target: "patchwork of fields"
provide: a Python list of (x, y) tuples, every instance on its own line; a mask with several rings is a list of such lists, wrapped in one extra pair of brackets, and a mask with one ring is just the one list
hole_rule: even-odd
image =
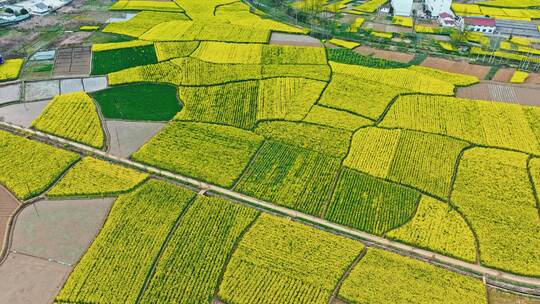
[[(540, 107), (457, 98), (456, 89), (479, 83), (475, 77), (363, 56), (349, 50), (267, 44), (272, 32), (303, 34), (305, 30), (274, 21), (240, 2), (177, 0), (173, 2), (121, 1), (112, 6), (114, 10), (141, 10), (132, 20), (108, 24), (103, 31), (130, 36), (134, 40), (92, 45), (92, 75), (106, 75), (109, 87), (99, 91), (60, 94), (51, 100), (29, 128), (121, 157), (232, 191), (329, 222), (470, 263), (533, 279), (540, 279)], [(76, 265), (55, 298), (55, 303), (209, 303), (217, 300), (226, 303), (485, 303), (487, 286), (480, 279), (365, 244), (356, 239), (326, 231), (315, 222), (307, 225), (201, 189), (200, 193), (157, 176), (97, 156), (0, 130), (0, 182), (23, 203), (41, 195), (51, 200), (112, 197), (116, 199), (100, 233)]]

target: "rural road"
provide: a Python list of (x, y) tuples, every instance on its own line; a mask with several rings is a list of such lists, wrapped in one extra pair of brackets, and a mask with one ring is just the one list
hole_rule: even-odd
[(181, 175), (143, 164), (124, 158), (117, 157), (100, 150), (55, 136), (31, 129), (25, 128), (5, 122), (0, 122), (0, 128), (13, 132), (27, 133), (48, 141), (63, 145), (67, 148), (95, 155), (107, 160), (135, 168), (153, 174), (171, 179), (197, 188), (215, 195), (222, 196), (274, 213), (311, 224), (318, 228), (345, 235), (349, 237), (365, 241), (369, 245), (374, 246), (419, 259), (471, 276), (484, 279), (490, 285), (533, 295), (540, 295), (540, 278), (527, 277), (501, 271), (480, 265), (467, 262), (390, 240), (374, 235), (346, 227), (313, 216), (264, 201), (233, 191)]

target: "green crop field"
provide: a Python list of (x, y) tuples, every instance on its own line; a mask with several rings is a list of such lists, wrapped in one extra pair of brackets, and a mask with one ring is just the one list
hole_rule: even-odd
[(490, 149), (479, 148), (467, 151), (464, 155), (459, 168), (452, 198), (452, 202), (469, 220), (472, 227), (478, 236), (482, 263), (497, 268), (528, 275), (534, 275), (540, 271), (540, 266), (537, 262), (540, 258), (538, 233), (540, 229), (539, 213), (527, 172), (527, 155), (522, 153)]
[(344, 169), (341, 173), (333, 196), (328, 208), (325, 218), (338, 223), (353, 227), (379, 235), (383, 234), (391, 229), (403, 224), (412, 217), (417, 207), (421, 195), (418, 191), (378, 179), (350, 169)]
[(87, 253), (75, 268), (73, 272), (56, 299), (59, 302), (112, 303), (123, 303), (135, 301), (156, 256), (178, 217), (195, 195), (195, 193), (164, 182), (151, 180), (135, 191), (119, 197), (111, 211), (107, 221), (100, 233), (89, 249)]
[(253, 162), (248, 168), (236, 188), (240, 192), (269, 201), (311, 214), (320, 216), (338, 173), (340, 163), (339, 159), (331, 157), (312, 151), (276, 142), (271, 141), (264, 143)]
[[(419, 53), (406, 64), (386, 59), (409, 44), (419, 45), (415, 33), (391, 33), (394, 39), (376, 37), (358, 23), (363, 20), (370, 26), (384, 20), (363, 12), (348, 36), (339, 35), (347, 24), (334, 33), (318, 32), (329, 12), (314, 14), (306, 3), (295, 2), (287, 11), (301, 24), (313, 22), (310, 29), (273, 20), (269, 3), (223, 0), (117, 1), (109, 9), (134, 13), (128, 21), (88, 24), (100, 26), (81, 46), (111, 34), (123, 41), (92, 44), (92, 79), (84, 79), (82, 91), (53, 96), (47, 106), (40, 108), (41, 102), (26, 102), (30, 94), (51, 89), (67, 92), (76, 80), (55, 78), (46, 82), (21, 80), (21, 100), (4, 102), (4, 93), (19, 83), (0, 86), (0, 185), (15, 196), (25, 208), (4, 208), (3, 188), (0, 193), (0, 282), (10, 282), (3, 288), (20, 292), (48, 289), (36, 303), (53, 299), (55, 303), (211, 303), (218, 304), (311, 303), (492, 303), (491, 287), (527, 294), (540, 283), (540, 107), (531, 105), (538, 77), (531, 70), (526, 84), (498, 84), (470, 75), (488, 68), (464, 64), (432, 66), (444, 59)], [(43, 244), (61, 250), (64, 245), (80, 244), (85, 252), (74, 265), (65, 265), (53, 255), (18, 251), (16, 233), (42, 227), (29, 224), (19, 229), (26, 212), (42, 216), (42, 203), (57, 203), (58, 218), (39, 218), (40, 223), (68, 224), (72, 213), (107, 205), (100, 218), (85, 212), (86, 219), (97, 222), (94, 230), (77, 228), (33, 243), (37, 247)], [(62, 280), (46, 277), (45, 283), (34, 283), (47, 268), (34, 277), (31, 270), (17, 272), (24, 280), (6, 276), (4, 264), (24, 254), (65, 269)], [(355, 44), (363, 34), (367, 41), (350, 49), (334, 48), (333, 41), (351, 38), (340, 45)], [(322, 4), (325, 10), (350, 4), (346, 0)], [(384, 0), (349, 5), (378, 8)], [(514, 38), (533, 50), (539, 41)], [(367, 53), (373, 47), (387, 44), (386, 52)], [(461, 98), (473, 92), (488, 100)], [(467, 52), (467, 48), (456, 48), (452, 56)], [(502, 72), (510, 62), (500, 62)], [(493, 101), (509, 97), (513, 102)], [(101, 90), (92, 89), (100, 80)], [(520, 65), (525, 70), (536, 66)]]
[(275, 303), (327, 303), (335, 286), (346, 269), (363, 247), (360, 243), (324, 232), (283, 219), (277, 218), (264, 214), (257, 221), (244, 237), (233, 255), (225, 273), (219, 289), (219, 296), (229, 303), (259, 303), (268, 301)]
[(261, 144), (263, 138), (253, 133), (231, 127), (213, 124), (196, 123), (174, 122), (168, 126), (148, 142), (139, 150), (132, 155), (134, 159), (162, 168), (196, 177), (218, 185), (231, 186), (240, 175), (252, 156)]
[(255, 124), (256, 117), (258, 81), (246, 81), (227, 84), (221, 86), (201, 87), (180, 87), (180, 98), (184, 104), (184, 110), (179, 113), (175, 118), (177, 120), (207, 122), (228, 125), (245, 129), (251, 129)]
[(92, 75), (99, 75), (106, 74), (131, 67), (148, 64), (157, 63), (157, 59), (154, 47), (153, 45), (148, 45), (144, 46), (140, 46), (129, 48), (125, 48), (110, 50), (95, 52), (93, 52), (92, 61)]
[[(397, 183), (409, 185), (438, 197), (446, 198), (449, 192), (452, 178), (458, 156), (463, 149), (468, 146), (466, 142), (443, 136), (406, 130), (391, 130), (375, 128), (365, 128), (357, 131), (354, 135), (350, 151), (344, 163), (347, 167), (382, 178), (386, 178)], [(381, 149), (385, 152), (380, 153)]]
[(198, 197), (191, 208), (187, 211), (178, 227), (172, 236), (170, 243), (157, 265), (156, 271), (145, 293), (141, 303), (190, 302), (204, 302), (212, 297), (219, 281), (221, 273), (227, 262), (228, 253), (232, 250), (238, 239), (243, 232), (258, 217), (258, 212), (252, 209), (232, 204), (220, 199), (212, 198)]
[(177, 89), (173, 86), (161, 84), (135, 84), (133, 85), (119, 86), (106, 89), (91, 94), (98, 104), (102, 113), (105, 118), (113, 119), (149, 121), (164, 121), (172, 119), (181, 109), (180, 101), (177, 98)]
[(11, 191), (20, 199), (27, 199), (37, 195), (45, 190), (73, 163), (80, 157), (77, 154), (54, 148), (50, 146), (13, 135), (4, 131), (0, 131), (0, 146), (2, 153), (0, 153), (0, 183), (7, 187)]
[(356, 266), (345, 281), (339, 293), (342, 298), (352, 303), (472, 303), (485, 303), (485, 288), (481, 281), (459, 275), (431, 265), (426, 264), (416, 260), (375, 249), (369, 249), (366, 255)]
[(33, 121), (32, 127), (39, 130), (68, 139), (92, 146), (96, 148), (102, 148), (105, 141), (105, 137), (101, 122), (96, 106), (92, 100), (87, 94), (76, 92), (57, 96), (53, 100), (45, 109), (38, 118)]
[(89, 157), (85, 157), (72, 168), (47, 194), (49, 197), (86, 196), (104, 196), (127, 192), (144, 181), (148, 176), (148, 174), (142, 173), (116, 165), (111, 164), (105, 161)]

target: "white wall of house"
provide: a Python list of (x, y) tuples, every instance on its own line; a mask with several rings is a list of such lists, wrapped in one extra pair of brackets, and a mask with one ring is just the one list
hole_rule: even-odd
[(427, 9), (430, 11), (432, 16), (437, 16), (442, 13), (447, 12), (451, 12), (451, 8), (452, 0), (425, 0), (425, 4)]
[(476, 25), (467, 25), (467, 30), (470, 31), (486, 33), (494, 33), (496, 28), (495, 27)]
[(394, 11), (394, 15), (401, 16), (411, 16), (413, 3), (413, 0), (392, 0), (391, 3), (392, 7)]

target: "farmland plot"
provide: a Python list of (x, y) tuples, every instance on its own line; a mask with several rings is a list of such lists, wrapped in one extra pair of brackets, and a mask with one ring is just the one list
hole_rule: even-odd
[(439, 134), (448, 135), (479, 144), (513, 149), (529, 153), (540, 153), (540, 146), (533, 129), (537, 128), (526, 114), (530, 107), (519, 105), (476, 100), (461, 99), (452, 97), (415, 95), (399, 97), (383, 120), (380, 126), (394, 128), (404, 128)]
[(85, 157), (70, 170), (46, 195), (54, 197), (79, 196), (104, 196), (127, 192), (144, 181), (148, 176), (148, 174), (137, 172), (137, 171), (109, 163), (105, 161), (90, 157)]
[(454, 93), (454, 86), (449, 82), (445, 81), (408, 69), (379, 69), (354, 65), (349, 65), (333, 62), (329, 62), (334, 72), (358, 77), (370, 81), (376, 82), (381, 84), (409, 90), (414, 92), (418, 92), (426, 94), (453, 95)]
[(110, 214), (102, 230), (74, 270), (56, 299), (57, 302), (111, 303), (134, 303), (157, 254), (178, 217), (195, 195), (195, 193), (164, 182), (151, 180), (133, 192), (120, 196), (113, 206)]
[(63, 150), (21, 137), (13, 135), (4, 131), (0, 131), (0, 165), (0, 182), (4, 185), (20, 199), (24, 200), (37, 195), (44, 191), (48, 187), (74, 162), (79, 158), (77, 154)]
[(102, 75), (132, 67), (157, 63), (157, 58), (154, 46), (152, 45), (144, 45), (142, 46), (138, 46), (127, 48), (123, 48), (93, 52), (92, 57), (92, 75)]
[(405, 130), (391, 130), (372, 128), (364, 128), (354, 133), (351, 149), (344, 163), (345, 166), (382, 178), (386, 178), (395, 182), (412, 186), (442, 198), (446, 198), (450, 189), (451, 181), (457, 159), (460, 153), (469, 144), (448, 137)]
[(446, 270), (423, 262), (378, 249), (369, 249), (367, 253), (353, 269), (340, 290), (339, 295), (350, 303), (397, 303), (401, 304), (412, 303), (452, 303), (473, 304), (485, 302), (485, 290), (482, 281)]
[(321, 216), (324, 205), (327, 200), (340, 166), (340, 159), (315, 152), (277, 142), (270, 141), (264, 143), (253, 162), (247, 169), (236, 188), (237, 191), (281, 205), (317, 216)]
[(409, 64), (377, 58), (370, 56), (365, 56), (351, 50), (340, 48), (335, 49), (327, 49), (328, 60), (335, 62), (347, 64), (357, 65), (383, 69), (386, 68), (390, 69), (397, 68), (405, 68), (409, 66)]
[(257, 100), (257, 120), (264, 120), (282, 119), (287, 120), (302, 120), (309, 111), (311, 107), (315, 104), (326, 84), (320, 81), (310, 80), (302, 78), (273, 78), (261, 80), (259, 86)]
[(180, 97), (184, 104), (184, 108), (175, 116), (175, 120), (206, 122), (228, 125), (249, 130), (254, 127), (256, 118), (258, 81), (248, 81), (246, 82), (236, 82), (219, 86), (199, 87), (182, 87), (179, 89)]
[(368, 117), (372, 119), (377, 119), (384, 111), (392, 99), (401, 94), (409, 93), (409, 89), (392, 87), (351, 75), (342, 73), (335, 72), (332, 76), (332, 80), (323, 94), (319, 103), (326, 106), (344, 110)]
[(423, 248), (474, 263), (476, 259), (476, 249), (474, 235), (465, 221), (458, 212), (452, 209), (446, 204), (428, 196), (422, 196), (422, 197), (415, 215), (412, 220), (403, 226), (389, 232), (387, 236), (392, 239), (409, 244), (413, 246)]
[(113, 10), (130, 10), (132, 11), (137, 10), (152, 11), (175, 12), (183, 12), (184, 10), (175, 3), (171, 1), (172, 2), (158, 1), (150, 1), (128, 0), (120, 0), (112, 5), (110, 9)]
[(351, 133), (347, 131), (308, 123), (298, 122), (269, 121), (259, 123), (255, 131), (256, 133), (261, 135), (268, 139), (273, 140), (280, 141), (287, 144), (311, 150), (328, 155), (333, 157), (342, 158), (346, 156), (350, 142)]
[(131, 48), (150, 45), (153, 45), (153, 43), (149, 41), (135, 40), (131, 40), (127, 41), (120, 42), (104, 43), (96, 43), (92, 44), (91, 51), (95, 53), (96, 52), (115, 50), (118, 49)]
[(538, 249), (540, 245), (540, 222), (538, 218), (538, 211), (528, 175), (526, 165), (528, 156), (522, 153), (482, 148), (477, 148), (466, 151), (461, 160), (452, 196), (452, 202), (464, 215), (469, 220), (479, 239), (480, 251), (480, 261), (484, 265), (516, 273), (533, 276), (540, 274), (540, 253)]
[(160, 12), (144, 11), (139, 13), (133, 18), (127, 21), (109, 23), (103, 30), (103, 32), (120, 34), (135, 37), (139, 37), (157, 25), (164, 22), (175, 20), (187, 20), (189, 19), (185, 14), (173, 12)]
[(201, 196), (197, 198), (185, 215), (173, 235), (157, 266), (156, 270), (142, 299), (141, 303), (178, 303), (182, 302), (199, 303), (208, 302), (214, 295), (221, 272), (225, 268), (228, 256), (241, 234), (258, 216), (259, 212), (218, 198), (209, 198)]
[(312, 64), (317, 65), (327, 64), (326, 54), (324, 48), (314, 47), (286, 46), (276, 45), (264, 45), (262, 49), (262, 60), (263, 64), (273, 65), (280, 64), (308, 65)]
[(304, 119), (305, 122), (313, 123), (346, 130), (350, 131), (354, 131), (362, 127), (367, 126), (373, 124), (373, 122), (365, 118), (347, 112), (326, 107), (317, 105), (314, 105)]
[(257, 80), (261, 78), (261, 65), (220, 64), (208, 63), (192, 58), (177, 58), (170, 61), (162, 62), (158, 64), (146, 65), (127, 69), (109, 74), (109, 84), (113, 85), (137, 82), (155, 82), (170, 83), (176, 85), (216, 85), (234, 81), (251, 80)]
[(97, 148), (101, 148), (104, 146), (105, 136), (95, 104), (87, 94), (82, 92), (77, 92), (57, 96), (53, 100), (44, 110), (38, 118), (33, 121), (32, 128), (39, 130), (61, 137), (88, 145)]
[(209, 41), (203, 41), (197, 49), (191, 56), (206, 62), (233, 64), (261, 64), (261, 59), (263, 46), (262, 44), (240, 43), (213, 42)]
[(315, 80), (325, 81), (329, 81), (331, 72), (329, 65), (314, 65), (316, 64), (309, 65), (287, 64), (266, 64), (262, 66), (262, 77), (266, 78), (273, 77), (294, 77), (305, 78)]
[(463, 74), (459, 74), (447, 72), (441, 70), (428, 67), (420, 66), (413, 65), (408, 68), (409, 69), (429, 76), (443, 81), (449, 82), (456, 86), (469, 86), (478, 83), (479, 81), (478, 77)]
[(227, 126), (199, 123), (174, 122), (165, 128), (131, 156), (133, 159), (168, 170), (183, 174), (225, 187), (232, 186), (234, 182), (240, 175), (252, 156), (262, 143), (263, 138), (250, 132)]
[(142, 83), (144, 84), (137, 84), (113, 87), (90, 94), (99, 105), (104, 118), (127, 120), (150, 121), (166, 121), (172, 119), (181, 109), (180, 102), (177, 97), (177, 90), (174, 86), (161, 84)]
[(413, 216), (420, 198), (420, 193), (414, 190), (394, 184), (345, 168), (341, 173), (334, 193), (328, 208), (325, 218), (331, 221), (378, 235), (382, 234), (405, 223)]
[(186, 41), (184, 42), (156, 42), (154, 45), (156, 54), (158, 61), (163, 61), (168, 60), (173, 58), (186, 57), (193, 53), (199, 46), (199, 41)]
[(265, 43), (268, 41), (270, 32), (266, 29), (253, 28), (246, 26), (230, 24), (231, 23), (217, 22), (214, 20), (197, 20), (193, 21), (179, 20), (164, 22), (158, 24), (140, 36), (140, 39), (152, 41), (191, 41), (195, 40), (206, 41), (236, 42)]
[(363, 247), (361, 243), (306, 226), (302, 224), (263, 213), (243, 238), (228, 265), (218, 295), (228, 303), (296, 303), (327, 303), (335, 286), (345, 271)]
[(262, 18), (257, 14), (250, 13), (250, 7), (246, 4), (242, 2), (232, 2), (215, 8), (214, 15), (220, 19), (217, 20), (225, 20), (233, 24), (248, 26), (254, 28), (271, 30), (275, 32), (292, 33), (307, 33), (307, 30), (275, 21), (269, 18)]

